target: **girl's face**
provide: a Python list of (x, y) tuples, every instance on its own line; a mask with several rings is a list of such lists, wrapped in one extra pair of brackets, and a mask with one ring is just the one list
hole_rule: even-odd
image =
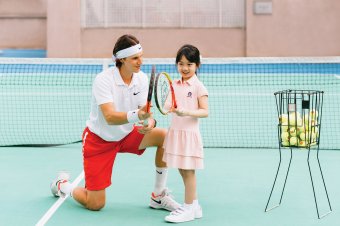
[(139, 52), (141, 53), (138, 53), (129, 57), (122, 59), (122, 63), (123, 63), (122, 67), (125, 67), (125, 70), (134, 73), (136, 73), (140, 71), (143, 60), (142, 55), (143, 57), (143, 52)]
[(189, 62), (185, 56), (183, 55), (180, 60), (177, 64), (177, 68), (179, 73), (181, 74), (182, 80), (183, 81), (189, 80), (191, 77), (195, 75), (197, 68), (197, 67), (196, 63)]

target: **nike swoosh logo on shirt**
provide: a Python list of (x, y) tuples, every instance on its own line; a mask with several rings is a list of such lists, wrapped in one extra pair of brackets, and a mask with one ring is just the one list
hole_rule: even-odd
[(162, 174), (162, 172), (160, 172), (156, 170), (156, 171), (158, 174)]
[(134, 92), (133, 95), (136, 95), (140, 93), (141, 92)]

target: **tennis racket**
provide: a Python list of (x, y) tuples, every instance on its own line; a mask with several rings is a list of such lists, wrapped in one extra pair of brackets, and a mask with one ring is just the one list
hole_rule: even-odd
[[(149, 83), (148, 96), (147, 95), (146, 112), (149, 113), (150, 113), (150, 111), (152, 100), (152, 96), (153, 92), (154, 84), (156, 69), (154, 65), (153, 64), (152, 69)], [(143, 125), (147, 126), (148, 124), (148, 119), (146, 119), (145, 121), (144, 119)]]
[(177, 108), (176, 98), (175, 97), (175, 93), (172, 84), (172, 80), (169, 74), (165, 72), (161, 72), (156, 76), (154, 94), (155, 92), (155, 99), (156, 105), (158, 109), (163, 115), (167, 115), (173, 108)]

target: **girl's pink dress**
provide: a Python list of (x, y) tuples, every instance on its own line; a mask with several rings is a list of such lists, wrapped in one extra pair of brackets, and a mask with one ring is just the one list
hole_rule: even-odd
[[(167, 167), (185, 169), (204, 169), (203, 156), (204, 158), (202, 140), (199, 128), (199, 120), (200, 119), (188, 116), (178, 116), (174, 113), (170, 113), (172, 117), (170, 127), (166, 136), (163, 147), (166, 148), (162, 159), (167, 163)], [(198, 98), (205, 95), (208, 95), (208, 91), (203, 84), (195, 75), (184, 83), (180, 80), (175, 80), (173, 83), (178, 109), (191, 110), (198, 110)]]

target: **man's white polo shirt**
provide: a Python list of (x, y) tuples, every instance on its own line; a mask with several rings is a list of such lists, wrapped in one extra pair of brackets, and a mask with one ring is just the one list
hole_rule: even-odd
[(107, 69), (97, 75), (93, 83), (92, 91), (91, 110), (89, 118), (86, 123), (86, 124), (90, 131), (107, 141), (119, 141), (132, 131), (133, 127), (133, 123), (129, 123), (121, 125), (109, 125), (105, 119), (100, 108), (100, 104), (113, 103), (117, 112), (125, 112), (136, 109), (146, 104), (148, 89), (148, 79), (145, 73), (142, 72), (134, 73), (131, 82), (129, 86), (124, 83), (117, 67), (113, 67), (108, 69)]

